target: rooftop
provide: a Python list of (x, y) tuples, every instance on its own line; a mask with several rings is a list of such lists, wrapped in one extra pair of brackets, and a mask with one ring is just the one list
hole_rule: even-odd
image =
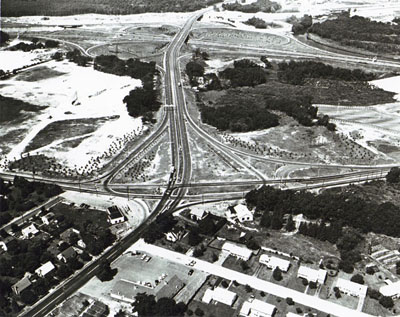
[(228, 241), (224, 243), (222, 247), (222, 250), (225, 250), (231, 253), (232, 254), (240, 256), (247, 259), (251, 256), (253, 251), (247, 248), (245, 245), (241, 246), (238, 245)]
[(380, 287), (379, 291), (382, 295), (390, 297), (397, 296), (400, 294), (400, 281), (399, 281), (386, 285)]
[(123, 217), (123, 216), (118, 207), (116, 206), (112, 206), (107, 209), (109, 216), (110, 219), (115, 219)]
[(268, 255), (266, 254), (262, 254), (260, 257), (259, 262), (266, 264), (269, 266), (274, 267), (278, 267), (283, 270), (287, 271), (290, 265), (290, 261), (273, 256)]
[(342, 278), (338, 278), (336, 283), (336, 287), (340, 288), (338, 289), (343, 289), (348, 291), (354, 294), (361, 296), (365, 295), (368, 287), (366, 285), (362, 285)]
[(55, 269), (55, 267), (51, 261), (49, 261), (47, 262), (37, 269), (34, 271), (39, 275), (40, 275), (44, 276), (50, 272), (54, 269)]
[(164, 297), (173, 298), (185, 285), (175, 274), (157, 293), (156, 295), (157, 299), (164, 298)]
[(255, 311), (259, 313), (254, 314), (254, 316), (272, 316), (276, 308), (275, 306), (260, 300), (254, 299), (252, 302), (248, 301), (244, 302), (244, 303), (240, 311), (240, 315), (248, 316), (251, 313)]

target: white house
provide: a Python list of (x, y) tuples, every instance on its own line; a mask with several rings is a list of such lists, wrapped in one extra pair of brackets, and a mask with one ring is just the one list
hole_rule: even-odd
[(121, 212), (119, 208), (116, 206), (112, 206), (107, 209), (108, 217), (108, 222), (112, 224), (113, 225), (119, 223), (121, 223), (125, 221), (125, 217), (124, 216)]
[(325, 283), (327, 275), (327, 271), (322, 269), (315, 269), (305, 266), (301, 265), (298, 271), (297, 277), (303, 278), (310, 282), (318, 283), (322, 285), (323, 284)]
[(173, 242), (179, 241), (184, 235), (184, 231), (185, 232), (183, 228), (179, 226), (175, 226), (173, 229), (165, 234), (167, 240)]
[(41, 218), (42, 222), (46, 225), (49, 225), (51, 221), (55, 218), (55, 214), (52, 212), (51, 212), (47, 213), (48, 214), (42, 216)]
[(400, 298), (400, 281), (396, 281), (398, 282), (391, 283), (387, 285), (381, 286), (379, 290), (380, 293), (385, 296), (390, 297), (394, 299)]
[(82, 239), (78, 240), (77, 243), (78, 247), (82, 248), (82, 249), (86, 248), (86, 245)]
[(219, 287), (218, 287), (213, 290), (209, 289), (207, 289), (203, 297), (202, 301), (208, 304), (213, 300), (225, 304), (229, 306), (232, 306), (236, 299), (237, 298), (237, 294), (226, 289)]
[(27, 239), (33, 236), (34, 236), (39, 233), (39, 231), (35, 226), (34, 224), (30, 224), (29, 226), (22, 229), (21, 232), (23, 236), (24, 239)]
[(365, 297), (367, 292), (367, 288), (369, 288), (365, 285), (362, 285), (342, 278), (338, 278), (336, 283), (336, 287), (338, 287), (340, 291), (344, 293), (352, 296), (361, 297)]
[(240, 246), (228, 241), (224, 243), (222, 247), (222, 251), (224, 251), (230, 253), (231, 255), (236, 257), (245, 261), (249, 260), (252, 254), (252, 250), (249, 249), (245, 246)]
[(208, 212), (203, 209), (195, 208), (190, 210), (190, 214), (189, 214), (191, 219), (195, 221), (200, 221), (204, 219), (208, 214)]
[(273, 317), (276, 311), (276, 307), (275, 306), (259, 300), (255, 299), (252, 302), (248, 301), (244, 302), (244, 303), (240, 311), (240, 316), (261, 317)]
[(299, 315), (291, 312), (288, 312), (286, 315), (286, 317), (303, 317), (303, 315)]
[(249, 221), (253, 221), (253, 214), (245, 205), (241, 204), (238, 205), (229, 207), (226, 213), (227, 219), (233, 221), (237, 220), (241, 223)]
[(55, 267), (51, 261), (49, 261), (47, 262), (37, 269), (36, 268), (35, 272), (39, 277), (44, 277), (53, 270), (55, 269)]
[(259, 261), (260, 263), (265, 265), (269, 268), (271, 269), (275, 269), (277, 266), (281, 271), (286, 272), (287, 272), (290, 266), (290, 261), (279, 258), (274, 256), (270, 256), (266, 254), (262, 254), (259, 259)]

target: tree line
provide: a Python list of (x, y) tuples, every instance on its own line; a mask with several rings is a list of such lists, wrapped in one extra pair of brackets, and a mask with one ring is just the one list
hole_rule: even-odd
[(288, 62), (282, 62), (278, 64), (278, 79), (282, 82), (297, 85), (303, 84), (306, 78), (313, 78), (330, 79), (346, 81), (369, 81), (375, 79), (376, 75), (372, 73), (367, 73), (359, 69), (352, 70), (338, 67), (334, 67), (320, 62), (310, 61), (300, 61), (298, 62), (292, 60)]
[(249, 4), (245, 4), (243, 5), (238, 2), (230, 3), (225, 3), (222, 5), (223, 9), (230, 11), (239, 11), (247, 13), (255, 13), (259, 12), (272, 13), (277, 11), (281, 9), (281, 5), (278, 3), (273, 1), (267, 0), (257, 0), (256, 2)]
[(181, 0), (148, 0), (144, 1), (138, 0), (95, 0), (79, 1), (75, 0), (71, 1), (34, 0), (27, 6), (25, 0), (15, 0), (2, 3), (1, 10), (2, 16), (27, 16), (36, 15), (59, 16), (90, 13), (119, 15), (132, 14), (137, 14), (149, 12), (188, 12), (195, 11), (222, 1), (220, 0), (195, 0), (191, 1)]

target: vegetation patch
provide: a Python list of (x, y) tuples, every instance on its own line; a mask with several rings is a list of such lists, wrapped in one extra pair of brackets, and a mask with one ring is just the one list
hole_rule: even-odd
[(59, 0), (55, 1), (51, 0), (36, 0), (33, 5), (27, 6), (24, 0), (15, 0), (2, 3), (1, 12), (2, 16), (27, 16), (36, 15), (59, 16), (82, 14), (92, 13), (116, 15), (123, 14), (136, 14), (150, 12), (189, 12), (198, 10), (219, 2), (222, 2), (218, 0), (195, 0), (191, 1), (181, 0), (132, 0), (128, 1), (124, 0), (105, 0), (73, 1)]
[(24, 112), (37, 112), (43, 109), (43, 107), (36, 106), (10, 97), (5, 97), (0, 94), (0, 122), (2, 123), (9, 122), (15, 120), (24, 116)]
[[(60, 140), (67, 138), (78, 137), (91, 133), (95, 132), (101, 125), (111, 120), (117, 119), (119, 116), (113, 116), (111, 117), (105, 117), (93, 119), (94, 118), (81, 119), (65, 120), (53, 122), (48, 125), (37, 134), (30, 143), (26, 146), (25, 151), (28, 152), (42, 147), (50, 144), (55, 141)], [(80, 140), (83, 141), (82, 137)]]
[(45, 66), (40, 66), (20, 73), (14, 78), (17, 80), (22, 81), (33, 82), (42, 80), (56, 77), (64, 75), (65, 73), (54, 70)]
[(368, 18), (357, 16), (350, 17), (349, 12), (344, 12), (335, 19), (329, 19), (321, 23), (314, 23), (308, 31), (321, 37), (336, 41), (343, 45), (346, 45), (379, 53), (386, 52), (391, 53), (398, 52), (400, 43), (400, 25), (396, 24), (386, 23), (374, 21)]
[(232, 11), (239, 11), (247, 13), (254, 13), (259, 12), (272, 13), (277, 11), (282, 8), (281, 7), (279, 3), (273, 1), (267, 0), (257, 0), (257, 1), (250, 4), (245, 4), (243, 5), (238, 2), (232, 3), (227, 3), (222, 5), (222, 6), (225, 10)]

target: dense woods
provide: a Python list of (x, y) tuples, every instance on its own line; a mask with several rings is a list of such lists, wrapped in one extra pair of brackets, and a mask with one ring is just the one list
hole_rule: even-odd
[(262, 19), (254, 17), (253, 17), (248, 20), (244, 22), (244, 24), (251, 25), (255, 27), (255, 28), (262, 29), (266, 29), (267, 27), (267, 23)]
[(348, 12), (344, 12), (335, 19), (330, 19), (320, 23), (314, 23), (308, 31), (322, 37), (336, 41), (342, 44), (370, 50), (376, 52), (388, 51), (395, 52), (399, 51), (397, 45), (400, 45), (400, 27), (398, 24), (386, 23), (374, 21), (364, 17), (358, 16), (354, 16), (350, 17)]
[(153, 111), (157, 111), (161, 105), (157, 100), (157, 92), (154, 87), (153, 78), (156, 73), (155, 62), (145, 62), (135, 59), (122, 60), (114, 55), (102, 55), (95, 58), (94, 63), (94, 69), (121, 76), (130, 76), (130, 77), (142, 80), (143, 86), (130, 91), (129, 95), (128, 95), (122, 100), (126, 104), (129, 115), (136, 117), (142, 116), (143, 122), (154, 122), (153, 115)]
[[(85, 66), (93, 59), (87, 56), (83, 56), (79, 50), (77, 49), (72, 50), (74, 51), (70, 51), (66, 54), (66, 58), (70, 61), (75, 63), (79, 66)], [(61, 58), (60, 55), (55, 55), (58, 53), (55, 53), (53, 58), (56, 59), (56, 60)]]
[(0, 44), (7, 43), (5, 42), (9, 41), (9, 37), (10, 38), (8, 33), (1, 31), (0, 32)]
[(200, 108), (202, 121), (215, 127), (221, 130), (229, 130), (233, 132), (244, 132), (273, 127), (280, 125), (278, 116), (266, 110), (262, 107), (255, 105), (243, 105), (225, 106), (216, 108), (204, 106)]
[(266, 82), (266, 72), (263, 67), (262, 67), (250, 60), (246, 59), (242, 59), (240, 60), (234, 61), (234, 67), (225, 69), (219, 73), (220, 77), (224, 79), (228, 79), (230, 82), (230, 86), (234, 87), (247, 86), (253, 86), (258, 85)]
[(259, 212), (273, 211), (278, 213), (295, 214), (302, 213), (310, 219), (320, 219), (323, 221), (332, 223), (341, 222), (343, 226), (347, 226), (359, 229), (364, 233), (371, 232), (380, 234), (384, 234), (395, 237), (400, 237), (400, 228), (396, 225), (400, 219), (400, 208), (390, 203), (376, 203), (372, 201), (366, 201), (361, 198), (356, 197), (349, 192), (338, 192), (327, 190), (318, 195), (304, 191), (282, 190), (267, 186), (265, 186), (259, 189), (249, 192), (246, 196), (247, 203), (251, 206), (255, 206)]
[(378, 203), (371, 201), (367, 201), (353, 195), (350, 191), (340, 192), (332, 190), (325, 191), (318, 195), (304, 191), (282, 190), (267, 186), (251, 191), (246, 195), (246, 201), (249, 206), (255, 206), (257, 212), (262, 214), (260, 224), (265, 227), (280, 230), (283, 226), (283, 214), (303, 214), (309, 219), (318, 221), (300, 224), (298, 233), (336, 244), (341, 254), (341, 260), (340, 267), (347, 272), (352, 272), (354, 264), (361, 259), (357, 246), (364, 240), (361, 233), (373, 232), (400, 238), (400, 230), (396, 224), (400, 219), (400, 208), (390, 203)]
[(46, 15), (51, 16), (59, 16), (90, 13), (105, 14), (134, 14), (150, 12), (184, 12), (195, 11), (222, 1), (218, 0), (194, 0), (190, 1), (182, 0), (95, 0), (80, 1), (74, 0), (32, 0), (27, 6), (25, 0), (2, 1), (1, 12), (2, 16)]
[(302, 61), (298, 62), (294, 61), (282, 62), (278, 64), (278, 79), (283, 82), (298, 85), (303, 84), (306, 78), (313, 78), (332, 79), (346, 81), (369, 81), (376, 78), (375, 74), (365, 72), (359, 69), (352, 70), (338, 67), (334, 67), (320, 62), (308, 61)]
[(250, 4), (245, 4), (243, 5), (238, 2), (230, 3), (225, 3), (221, 6), (226, 10), (231, 11), (239, 11), (247, 13), (254, 13), (259, 12), (272, 13), (282, 8), (281, 7), (277, 2), (266, 0), (257, 0), (257, 1)]

